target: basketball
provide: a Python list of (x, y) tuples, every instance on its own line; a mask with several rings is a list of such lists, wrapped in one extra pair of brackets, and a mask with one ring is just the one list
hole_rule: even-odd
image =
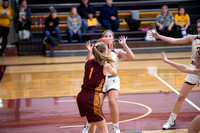
[(100, 42), (104, 42), (107, 46), (108, 48), (112, 48), (110, 47), (114, 44), (112, 44), (112, 40), (108, 38), (103, 37), (99, 39), (98, 39), (96, 43)]

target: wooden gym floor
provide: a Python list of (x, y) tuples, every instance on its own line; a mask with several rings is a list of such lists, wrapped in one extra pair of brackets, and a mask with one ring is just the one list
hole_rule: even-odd
[[(67, 57), (55, 57), (33, 56), (21, 56), (16, 57), (0, 57), (0, 66), (6, 66), (4, 74), (0, 83), (0, 97), (3, 101), (3, 105), (0, 109), (0, 133), (69, 133), (80, 133), (85, 123), (85, 119), (80, 117), (75, 100), (77, 94), (80, 90), (83, 78), (85, 56)], [(120, 62), (118, 68), (118, 72), (121, 82), (121, 89), (118, 104), (120, 115), (120, 128), (122, 133), (188, 133), (187, 128), (189, 124), (195, 116), (199, 114), (200, 108), (200, 87), (195, 87), (190, 93), (188, 97), (189, 102), (185, 101), (178, 116), (176, 127), (172, 130), (162, 130), (162, 126), (168, 118), (178, 95), (174, 92), (179, 91), (186, 75), (161, 61), (161, 53), (148, 53), (146, 54), (135, 54), (137, 60), (126, 62)], [(177, 52), (175, 53), (166, 53), (168, 57), (175, 61), (186, 65), (190, 65), (190, 52)], [(109, 108), (106, 99), (104, 104), (103, 111), (108, 123), (109, 130), (111, 130), (112, 126), (110, 122)]]

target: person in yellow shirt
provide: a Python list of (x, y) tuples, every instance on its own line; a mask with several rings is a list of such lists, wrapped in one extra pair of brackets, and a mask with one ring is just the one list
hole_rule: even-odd
[(185, 8), (184, 7), (180, 7), (179, 9), (178, 7), (178, 14), (176, 14), (174, 18), (175, 22), (175, 26), (178, 34), (177, 37), (183, 37), (187, 35), (187, 34), (191, 34), (190, 19), (189, 15), (185, 12)]
[(11, 7), (10, 8), (8, 0), (3, 0), (3, 2), (1, 6), (0, 7), (0, 39), (2, 36), (2, 43), (0, 44), (1, 46), (0, 52), (0, 56), (2, 56), (4, 52), (5, 47), (6, 48), (8, 33), (9, 33), (10, 23), (12, 19), (13, 21), (13, 11)]

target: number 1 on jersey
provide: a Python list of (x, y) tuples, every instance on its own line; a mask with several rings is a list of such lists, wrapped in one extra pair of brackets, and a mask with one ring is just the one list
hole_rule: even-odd
[(93, 66), (90, 70), (89, 80), (90, 78), (91, 80), (92, 73), (94, 68)]

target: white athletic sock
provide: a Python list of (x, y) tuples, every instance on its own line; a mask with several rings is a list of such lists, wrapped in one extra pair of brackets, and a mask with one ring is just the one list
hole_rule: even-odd
[(91, 125), (91, 123), (90, 125), (87, 121), (84, 127), (84, 128), (89, 129)]
[(115, 128), (119, 128), (119, 123), (113, 123), (113, 127)]
[(174, 120), (172, 121), (176, 120), (177, 114), (176, 114), (172, 112), (169, 119)]

